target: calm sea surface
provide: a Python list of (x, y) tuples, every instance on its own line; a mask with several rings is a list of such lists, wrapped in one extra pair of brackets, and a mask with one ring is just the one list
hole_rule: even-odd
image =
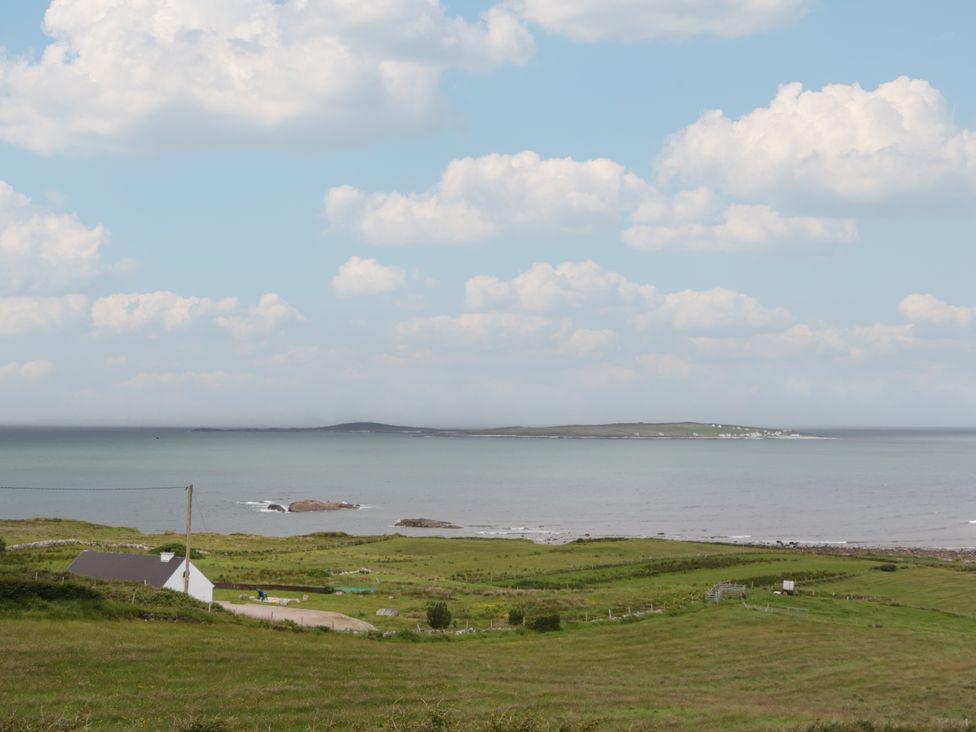
[[(403, 533), (526, 537), (557, 542), (583, 535), (659, 536), (717, 540), (834, 542), (941, 547), (976, 547), (976, 430), (818, 430), (833, 439), (784, 441), (657, 441), (449, 438), (323, 433), (220, 433), (165, 429), (0, 429), (0, 485), (69, 488), (61, 491), (0, 490), (0, 518), (63, 517), (138, 528), (145, 531), (181, 530), (186, 517), (183, 491), (95, 491), (83, 489), (194, 485), (194, 531), (243, 532), (283, 535), (327, 530), (361, 534), (390, 533), (400, 517), (428, 517), (463, 524), (461, 532), (400, 529)], [(281, 514), (262, 510), (267, 500), (284, 503), (305, 498), (342, 500), (362, 504), (362, 510), (309, 514)]]

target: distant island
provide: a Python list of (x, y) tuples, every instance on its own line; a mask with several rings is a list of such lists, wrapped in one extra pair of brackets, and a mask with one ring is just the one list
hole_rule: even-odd
[(516, 426), (480, 429), (456, 429), (403, 426), (372, 422), (353, 422), (327, 426), (313, 427), (262, 428), (258, 427), (236, 428), (197, 428), (193, 432), (316, 432), (372, 434), (399, 434), (426, 437), (475, 437), (581, 439), (620, 439), (643, 440), (678, 439), (749, 439), (753, 440), (772, 439), (813, 439), (815, 435), (803, 433), (794, 430), (713, 423), (685, 422), (653, 423), (635, 422), (588, 425), (561, 425), (545, 427), (530, 427)]

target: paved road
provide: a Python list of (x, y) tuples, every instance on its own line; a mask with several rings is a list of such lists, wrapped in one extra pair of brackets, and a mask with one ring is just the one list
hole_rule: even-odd
[(289, 620), (304, 626), (312, 626), (327, 627), (337, 630), (359, 632), (375, 630), (374, 626), (367, 622), (337, 612), (299, 609), (272, 605), (238, 604), (222, 601), (217, 603), (230, 612), (260, 619), (275, 621)]

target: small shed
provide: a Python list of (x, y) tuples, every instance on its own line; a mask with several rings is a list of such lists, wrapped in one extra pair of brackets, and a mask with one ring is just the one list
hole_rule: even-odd
[[(102, 580), (135, 582), (149, 586), (183, 592), (184, 586), (183, 574), (185, 560), (171, 552), (162, 552), (159, 556), (149, 555), (101, 552), (85, 550), (74, 561), (67, 571), (79, 576)], [(213, 583), (190, 561), (189, 590), (188, 594), (198, 600), (208, 603), (213, 601)]]

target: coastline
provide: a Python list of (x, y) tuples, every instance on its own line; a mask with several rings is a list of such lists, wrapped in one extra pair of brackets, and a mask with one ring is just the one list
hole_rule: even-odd
[[(551, 546), (575, 544), (639, 541), (725, 546), (836, 556), (865, 556), (938, 559), (943, 561), (968, 563), (976, 562), (976, 547), (959, 547), (877, 544), (866, 542), (805, 542), (776, 540), (760, 541), (736, 541), (725, 538), (696, 538), (683, 536), (599, 534), (570, 532), (559, 533), (528, 529), (522, 531), (463, 533), (451, 530), (403, 527), (389, 527), (409, 530), (396, 530), (375, 534), (360, 534), (343, 531), (329, 532), (339, 536), (364, 539), (383, 540), (399, 537), (430, 538), (448, 540), (516, 540)], [(149, 532), (128, 526), (89, 522), (82, 519), (44, 517), (39, 516), (31, 518), (0, 518), (0, 523), (28, 524), (34, 522), (76, 523), (80, 527), (130, 532), (146, 537), (180, 536), (172, 531)], [(92, 545), (100, 542), (73, 536), (50, 536), (29, 542), (8, 544), (6, 550), (12, 552), (48, 546), (75, 545)], [(290, 534), (266, 534), (258, 532), (237, 532), (207, 531), (200, 534), (223, 537), (249, 536), (285, 541), (298, 538), (314, 536), (323, 532), (313, 532)], [(140, 543), (120, 543), (120, 547), (144, 549), (148, 547)]]

